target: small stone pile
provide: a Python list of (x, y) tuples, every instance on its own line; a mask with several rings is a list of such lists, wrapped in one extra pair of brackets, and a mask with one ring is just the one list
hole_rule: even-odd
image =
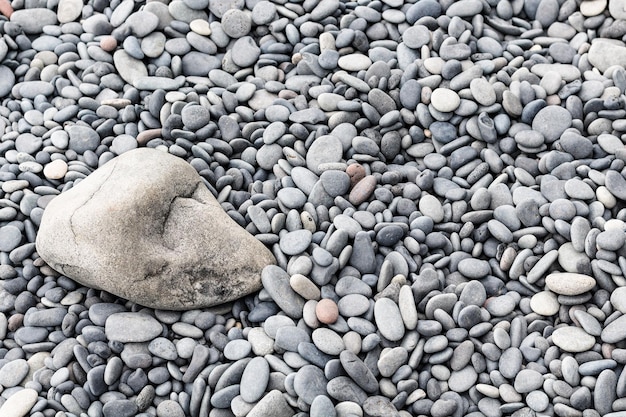
[[(620, 417), (626, 415), (626, 150), (626, 2), (622, 0), (356, 0), (172, 0), (168, 2), (123, 0), (12, 0), (13, 14), (1, 0), (0, 34), (0, 415), (12, 417), (198, 417), (507, 416)], [(254, 276), (262, 289), (217, 307), (175, 311), (147, 307), (77, 282), (46, 264), (36, 245), (45, 210), (95, 183), (115, 157), (131, 155), (137, 147), (179, 158), (220, 205), (222, 211), (264, 247), (276, 260)], [(204, 214), (195, 212), (175, 224), (199, 233)], [(141, 268), (149, 257), (121, 241), (121, 248)], [(145, 216), (163, 214), (162, 202), (144, 198)], [(188, 169), (178, 175), (158, 175), (175, 187), (186, 182)], [(181, 251), (171, 260), (188, 265), (191, 252)], [(114, 234), (100, 228), (102, 241), (112, 243)], [(136, 161), (128, 177), (144, 170)], [(180, 288), (163, 288), (164, 298)]]

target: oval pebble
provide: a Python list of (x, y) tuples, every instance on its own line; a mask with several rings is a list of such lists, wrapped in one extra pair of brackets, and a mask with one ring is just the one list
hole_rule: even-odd
[(588, 334), (581, 328), (570, 326), (556, 328), (552, 335), (552, 340), (555, 345), (567, 352), (572, 352), (574, 353), (587, 351), (593, 347), (596, 341), (594, 337)]
[(374, 311), (375, 320), (383, 337), (390, 341), (399, 341), (404, 335), (405, 331), (399, 307), (393, 300), (386, 298), (381, 298), (375, 302)]
[(555, 294), (549, 291), (542, 291), (532, 296), (530, 302), (530, 306), (533, 311), (538, 314), (545, 316), (551, 316), (557, 313), (560, 309), (560, 305)]
[(596, 284), (596, 280), (591, 276), (576, 273), (567, 272), (563, 273), (553, 273), (548, 275), (545, 280), (547, 287), (555, 293), (564, 295), (573, 296), (582, 294), (592, 289)]
[(281, 251), (287, 255), (295, 255), (299, 254), (303, 252), (308, 248), (311, 243), (312, 239), (312, 233), (308, 230), (303, 229), (286, 233), (280, 240), (280, 247)]
[(460, 104), (460, 98), (458, 94), (453, 90), (445, 88), (437, 88), (432, 92), (431, 97), (431, 103), (433, 107), (437, 110), (441, 112), (452, 112), (458, 108)]

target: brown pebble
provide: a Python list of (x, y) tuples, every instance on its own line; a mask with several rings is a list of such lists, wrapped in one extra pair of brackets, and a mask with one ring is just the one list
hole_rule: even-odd
[(368, 175), (356, 184), (352, 189), (350, 193), (348, 198), (349, 202), (355, 206), (357, 206), (366, 201), (372, 194), (376, 186), (376, 179), (373, 175)]
[(7, 326), (9, 331), (14, 332), (18, 329), (22, 327), (24, 318), (24, 314), (12, 314), (8, 319), (8, 326)]
[(162, 129), (160, 128), (157, 128), (153, 129), (148, 129), (140, 132), (137, 136), (137, 141), (139, 145), (143, 145), (147, 144), (150, 140), (157, 138), (160, 138), (162, 134)]
[(349, 175), (351, 184), (349, 186), (353, 187), (366, 176), (366, 172), (363, 166), (359, 164), (350, 164), (346, 169), (346, 173)]
[(336, 322), (339, 314), (337, 304), (333, 300), (329, 299), (321, 299), (317, 304), (315, 309), (316, 315), (318, 319), (321, 323), (328, 324), (332, 324)]
[(110, 52), (114, 51), (117, 47), (118, 44), (116, 39), (112, 36), (105, 36), (101, 39), (100, 43), (100, 47), (105, 51)]

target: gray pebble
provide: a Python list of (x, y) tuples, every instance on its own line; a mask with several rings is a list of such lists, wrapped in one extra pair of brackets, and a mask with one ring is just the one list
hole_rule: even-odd
[(491, 273), (491, 267), (487, 261), (471, 258), (467, 258), (460, 261), (458, 265), (458, 270), (465, 276), (472, 279), (480, 279), (485, 277)]
[(243, 400), (249, 403), (253, 403), (259, 400), (265, 391), (270, 377), (270, 370), (269, 365), (265, 359), (261, 357), (255, 357), (247, 364), (241, 378), (241, 393)]
[(22, 240), (22, 232), (16, 227), (12, 225), (8, 225), (0, 228), (0, 250), (5, 252), (9, 252), (19, 246)]
[(66, 129), (69, 135), (69, 147), (73, 150), (80, 154), (82, 154), (88, 151), (95, 151), (100, 143), (100, 138), (96, 131), (95, 131), (90, 127), (77, 124), (70, 126)]
[(571, 126), (572, 122), (572, 117), (568, 111), (562, 107), (558, 106), (546, 106), (537, 113), (532, 122), (532, 129), (542, 133), (548, 143), (555, 142), (565, 130)]
[(123, 399), (118, 399), (105, 403), (102, 409), (103, 417), (127, 417), (134, 416), (138, 411), (136, 403), (134, 401)]
[(329, 395), (337, 401), (352, 401), (362, 405), (368, 396), (351, 378), (344, 376), (339, 376), (329, 380), (326, 388)]
[(530, 369), (522, 369), (515, 377), (514, 386), (515, 390), (519, 393), (528, 393), (535, 390), (540, 388), (543, 384), (544, 379), (542, 375), (538, 372), (534, 370)]
[(600, 336), (603, 342), (608, 343), (615, 343), (626, 338), (626, 336), (620, 331), (626, 323), (626, 316), (623, 315), (612, 321), (607, 325), (603, 329)]
[(593, 396), (595, 408), (601, 415), (606, 415), (612, 411), (612, 405), (616, 398), (616, 393), (617, 377), (614, 371), (607, 368), (606, 370), (602, 371), (597, 378)]
[(230, 37), (236, 39), (241, 38), (249, 33), (251, 29), (252, 17), (241, 10), (235, 9), (230, 9), (225, 11), (221, 20), (223, 31)]
[(310, 417), (335, 417), (337, 414), (333, 403), (328, 396), (324, 395), (319, 395), (315, 397), (311, 404), (310, 411)]
[(375, 302), (374, 313), (375, 320), (383, 337), (391, 341), (395, 341), (400, 340), (404, 335), (405, 331), (399, 308), (393, 300), (386, 298), (381, 298)]
[(308, 248), (311, 243), (312, 239), (312, 233), (308, 230), (302, 229), (286, 233), (280, 240), (280, 247), (282, 252), (288, 255), (294, 255), (299, 254), (303, 252)]
[(322, 370), (315, 366), (311, 365), (304, 365), (296, 374), (294, 381), (294, 389), (298, 395), (305, 403), (310, 405), (317, 396), (326, 394), (326, 386), (328, 382)]
[(0, 384), (5, 388), (9, 388), (17, 386), (26, 376), (29, 372), (30, 368), (26, 360), (22, 359), (15, 359), (5, 364), (0, 370)]
[(123, 342), (140, 342), (149, 341), (157, 337), (162, 331), (162, 325), (155, 319), (149, 315), (138, 313), (120, 313), (111, 314), (107, 319), (105, 325), (105, 332), (108, 339)]
[(277, 266), (272, 265), (264, 268), (262, 274), (262, 280), (264, 287), (268, 292), (272, 298), (290, 317), (297, 318), (301, 318), (304, 305), (304, 299), (294, 292), (291, 288), (289, 282), (290, 276), (284, 270)]
[(448, 381), (449, 388), (453, 391), (460, 393), (468, 390), (475, 385), (478, 378), (478, 375), (472, 366), (467, 366), (460, 370), (452, 372)]

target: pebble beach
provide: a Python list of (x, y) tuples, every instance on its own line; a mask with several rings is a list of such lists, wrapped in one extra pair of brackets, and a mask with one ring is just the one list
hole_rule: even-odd
[[(0, 11), (0, 155), (0, 417), (407, 417), (412, 416), (453, 417), (626, 417), (626, 19), (625, 0), (357, 0), (112, 0), (1, 0)], [(35, 238), (47, 203), (117, 156), (140, 147), (154, 148), (188, 161), (228, 215), (270, 250), (277, 262), (260, 271), (263, 289), (218, 307), (182, 311), (155, 310), (79, 284), (49, 267), (36, 253)]]

